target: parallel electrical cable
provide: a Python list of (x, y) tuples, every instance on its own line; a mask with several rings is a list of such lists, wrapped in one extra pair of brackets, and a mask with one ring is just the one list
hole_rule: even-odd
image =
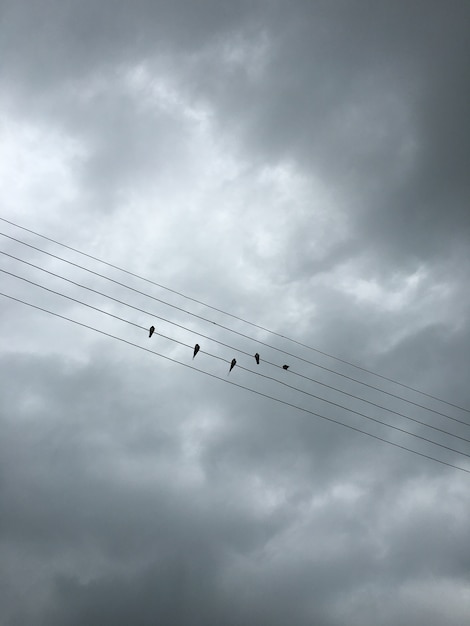
[[(455, 449), (399, 427), (392, 425), (340, 404), (295, 387), (277, 379), (239, 365), (237, 366), (241, 369), (247, 371), (263, 378), (271, 380), (291, 389), (304, 394), (308, 396), (332, 405), (381, 425), (405, 434), (450, 451), (470, 458), (470, 454)], [(86, 307), (146, 331), (148, 329), (126, 319), (62, 293), (49, 288), (0, 268), (0, 271), (44, 290), (82, 305)], [(413, 418), (408, 418), (413, 421), (448, 435), (470, 443), (470, 440), (464, 438), (447, 432), (441, 429), (418, 421)], [(190, 345), (175, 339), (154, 331), (158, 335), (186, 347), (190, 348)], [(213, 358), (227, 362), (223, 358), (205, 351), (203, 352)]]
[(393, 446), (454, 469), (470, 474), (470, 470), (436, 458), (418, 451), (388, 440), (335, 419), (317, 413), (289, 402), (229, 380), (162, 354), (101, 330), (38, 306), (7, 294), (0, 292), (0, 295), (22, 304), (42, 311), (98, 333), (126, 344), (150, 353), (172, 362), (201, 373), (236, 387), (244, 389), (252, 393), (272, 400), (276, 402), (322, 419), (342, 426)]
[(178, 295), (186, 299), (218, 312), (275, 336), (282, 338), (303, 347), (372, 375), (414, 392), (425, 396), (463, 411), (470, 413), (470, 409), (465, 408), (451, 402), (410, 386), (341, 358), (335, 356), (308, 345), (304, 343), (269, 329), (231, 313), (218, 308), (149, 279), (118, 266), (49, 237), (20, 225), (12, 221), (0, 216), (0, 220), (15, 227), (31, 233), (37, 236), (84, 256), (108, 266), (153, 285)]
[(450, 419), (454, 419), (449, 415), (393, 393), (387, 391), (321, 365), (272, 345), (230, 328), (192, 312), (141, 291), (123, 283), (66, 259), (11, 236), (1, 232), (0, 235), (56, 259), (125, 288), (131, 291), (160, 303), (196, 318), (217, 326), (227, 331), (287, 355), (306, 363), (366, 387), (408, 403), (412, 405)]
[[(210, 337), (199, 332), (157, 315), (138, 307), (97, 290), (72, 280), (25, 260), (0, 250), (1, 254), (53, 276), (83, 289), (102, 296), (117, 303), (150, 316), (161, 320), (191, 333), (195, 333), (199, 336), (248, 356), (253, 357), (250, 353)], [(419, 424), (450, 436), (470, 443), (470, 440), (409, 416), (405, 414), (332, 386), (328, 384), (310, 377), (308, 377), (291, 370), (290, 374), (303, 378), (345, 395)], [(469, 427), (470, 426), (467, 422), (451, 417), (446, 417), (449, 419)], [(263, 362), (280, 369), (280, 366), (264, 359)], [(21, 278), (21, 277), (6, 271), (14, 277)], [(33, 285), (40, 286), (36, 283), (30, 281)], [(295, 386), (291, 388), (298, 390)]]

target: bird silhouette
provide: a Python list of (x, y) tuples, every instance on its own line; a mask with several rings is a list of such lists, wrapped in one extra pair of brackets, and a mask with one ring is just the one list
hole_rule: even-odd
[(254, 356), (255, 359), (257, 364), (259, 365), (260, 360), (260, 356), (259, 353), (256, 353)]
[(193, 358), (193, 360), (200, 349), (200, 347), (198, 343), (196, 343), (194, 349)]
[(155, 327), (152, 325), (149, 330), (149, 339), (152, 336), (155, 330)]
[(233, 369), (236, 364), (236, 360), (234, 357), (231, 362), (230, 368), (229, 370), (229, 374), (232, 369)]
[(282, 366), (284, 370), (288, 370), (289, 367), (290, 366), (285, 364)]

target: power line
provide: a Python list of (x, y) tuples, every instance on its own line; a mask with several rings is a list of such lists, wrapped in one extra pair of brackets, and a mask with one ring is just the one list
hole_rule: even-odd
[(245, 323), (253, 327), (296, 344), (337, 361), (355, 368), (359, 370), (405, 388), (409, 390), (466, 412), (470, 413), (470, 409), (465, 408), (453, 403), (378, 373), (341, 358), (335, 356), (304, 343), (277, 332), (269, 329), (231, 313), (204, 302), (161, 284), (87, 253), (30, 229), (20, 225), (12, 221), (0, 216), (0, 220), (4, 222), (68, 249), (93, 260), (118, 270), (148, 283), (178, 295), (186, 299)]
[[(25, 260), (0, 250), (1, 254), (25, 264), (74, 285), (91, 292), (102, 296), (122, 305), (150, 316), (150, 317), (159, 319), (184, 330), (198, 335), (218, 344), (246, 355), (250, 357), (254, 356), (247, 352), (189, 328), (118, 299), (105, 293), (72, 280)], [(419, 420), (402, 413), (340, 389), (328, 384), (306, 376), (291, 370), (290, 373), (318, 384), (342, 394), (404, 418), (424, 426), (470, 443), (470, 440)], [(446, 415), (447, 418), (466, 426), (470, 426), (467, 422)], [(263, 359), (263, 362), (277, 368), (281, 369), (281, 366)], [(288, 386), (299, 391), (305, 392), (289, 385)], [(276, 379), (272, 379), (284, 384), (285, 383)], [(31, 281), (35, 286), (41, 286)], [(311, 393), (312, 397), (319, 398)], [(10, 275), (20, 278), (16, 275), (12, 274)], [(326, 401), (323, 397), (319, 399)], [(53, 291), (53, 293), (63, 294)]]
[(139, 345), (86, 324), (77, 321), (49, 310), (4, 293), (0, 291), (0, 295), (30, 307), (47, 313), (98, 333), (126, 344), (145, 351), (160, 357), (211, 377), (236, 387), (244, 389), (254, 394), (261, 396), (303, 412), (342, 426), (393, 446), (417, 455), (427, 459), (458, 470), (470, 474), (470, 470), (436, 458), (394, 442), (385, 439), (381, 437), (331, 418), (322, 415), (305, 408), (293, 404), (289, 402), (239, 384), (201, 369), (195, 367)]
[(0, 235), (44, 254), (73, 266), (118, 285), (138, 294), (199, 319), (217, 326), (232, 333), (250, 340), (266, 347), (270, 348), (316, 367), (334, 374), (338, 376), (379, 392), (403, 401), (420, 408), (450, 419), (456, 419), (444, 413), (375, 386), (342, 373), (326, 367), (267, 343), (230, 328), (197, 314), (155, 297), (116, 280), (73, 262), (69, 260), (44, 250), (4, 233), (0, 232)]
[[(455, 449), (399, 427), (392, 425), (340, 404), (295, 387), (284, 382), (256, 371), (251, 370), (239, 365), (239, 368), (259, 376), (263, 378), (271, 380), (287, 387), (316, 399), (332, 405), (381, 425), (395, 430), (450, 451), (470, 458), (470, 454)], [(0, 271), (54, 294), (72, 301), (143, 330), (147, 331), (148, 329), (126, 319), (62, 293), (49, 288), (0, 268)], [(443, 433), (449, 436), (457, 438), (470, 443), (470, 440), (464, 438), (450, 433), (444, 430), (419, 421), (412, 418), (407, 418), (413, 421)], [(186, 347), (190, 348), (191, 346), (180, 341), (157, 332), (156, 334)], [(223, 358), (204, 351), (207, 355), (222, 361), (227, 362)]]

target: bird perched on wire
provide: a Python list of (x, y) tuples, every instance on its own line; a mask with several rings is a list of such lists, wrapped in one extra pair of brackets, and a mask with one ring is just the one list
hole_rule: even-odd
[(256, 353), (254, 356), (255, 359), (257, 364), (259, 365), (260, 361), (260, 357), (259, 353)]
[(200, 349), (200, 347), (198, 343), (196, 343), (194, 347), (193, 360)]
[(149, 339), (152, 336), (155, 330), (155, 327), (152, 325), (149, 330)]
[(284, 370), (288, 370), (289, 367), (290, 366), (285, 364), (282, 366)]
[(229, 374), (232, 369), (233, 369), (236, 364), (236, 360), (237, 359), (233, 358), (230, 365)]

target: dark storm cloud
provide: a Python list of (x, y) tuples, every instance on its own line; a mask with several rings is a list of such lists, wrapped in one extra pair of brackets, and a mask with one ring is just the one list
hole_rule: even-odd
[[(461, 123), (469, 101), (468, 67), (470, 48), (465, 28), (468, 6), (456, 0), (447, 7), (435, 2), (424, 8), (421, 2), (382, 4), (359, 2), (317, 3), (313, 8), (299, 4), (257, 3), (249, 8), (246, 3), (138, 3), (130, 13), (123, 4), (53, 3), (31, 3), (27, 12), (16, 3), (6, 3), (4, 20), (7, 76), (10, 67), (16, 87), (37, 91), (61, 89), (73, 79), (89, 80), (110, 68), (148, 62), (171, 67), (182, 90), (190, 97), (206, 99), (225, 133), (236, 131), (239, 142), (259, 151), (260, 158), (271, 160), (294, 159), (304, 171), (317, 171), (329, 185), (340, 186), (354, 230), (361, 233), (359, 245), (373, 248), (400, 265), (448, 253), (454, 236), (468, 237), (468, 125)], [(103, 155), (99, 148), (89, 169), (98, 177), (110, 175), (110, 187), (117, 178), (108, 169), (137, 171), (153, 151), (135, 148), (142, 143), (122, 108), (122, 98), (110, 88), (109, 99), (120, 98), (115, 112), (103, 110)], [(224, 46), (257, 45), (265, 32), (268, 40), (263, 69), (255, 81), (249, 79), (250, 54), (239, 69), (230, 69), (222, 53)], [(95, 123), (100, 119), (101, 103), (93, 101)], [(147, 137), (143, 145), (157, 145), (158, 130), (152, 143)], [(140, 123), (144, 137), (147, 121), (144, 117)]]
[(245, 18), (244, 7), (237, 2), (230, 6), (211, 2), (198, 7), (184, 3), (177, 12), (170, 2), (152, 3), (142, 2), (130, 13), (125, 4), (107, 3), (102, 4), (69, 2), (62, 4), (47, 2), (31, 2), (22, 9), (15, 3), (4, 2), (2, 25), (4, 101), (21, 118), (48, 124), (69, 134), (84, 144), (87, 155), (77, 162), (77, 171), (83, 170), (83, 184), (100, 211), (116, 207), (120, 194), (132, 180), (134, 187), (142, 180), (158, 180), (170, 164), (183, 163), (182, 148), (185, 144), (184, 122), (177, 111), (161, 111), (159, 105), (142, 101), (143, 93), (130, 98), (128, 86), (123, 85), (126, 73), (142, 63), (155, 59), (159, 67), (165, 67), (165, 74), (174, 71), (169, 59), (170, 54), (187, 56), (200, 46), (204, 46), (211, 30), (217, 33), (236, 28)]
[[(465, 554), (451, 547), (466, 541), (466, 514), (462, 490), (446, 493), (446, 481), (434, 484), (428, 479), (402, 482), (379, 497), (390, 478), (392, 465), (407, 465), (407, 459), (387, 457), (380, 448), (375, 455), (361, 439), (343, 438), (338, 449), (328, 429), (257, 403), (264, 413), (249, 415), (247, 408), (254, 401), (248, 396), (222, 392), (233, 403), (232, 424), (205, 441), (200, 451), (204, 480), (194, 484), (179, 480), (178, 471), (185, 462), (180, 434), (191, 414), (179, 405), (162, 407), (158, 400), (164, 386), (172, 385), (174, 397), (179, 383), (164, 379), (147, 390), (134, 360), (119, 375), (100, 357), (91, 368), (27, 356), (4, 362), (1, 374), (9, 393), (2, 400), (2, 538), (11, 546), (29, 546), (25, 563), (39, 559), (51, 562), (48, 601), (37, 623), (74, 624), (87, 619), (90, 623), (126, 623), (132, 614), (137, 624), (151, 623), (157, 613), (164, 623), (185, 623), (191, 614), (196, 624), (255, 619), (259, 623), (284, 623), (295, 616), (297, 623), (341, 624), (334, 616), (337, 590), (353, 595), (358, 585), (372, 584), (379, 573), (383, 584), (392, 587), (428, 576), (465, 578)], [(188, 402), (205, 390), (211, 393), (214, 408), (220, 403), (218, 387), (201, 385), (187, 375), (183, 378)], [(34, 597), (11, 611), (12, 623), (34, 611)], [(439, 512), (433, 508), (438, 498), (443, 504)], [(85, 556), (86, 565), (80, 565), (79, 553)]]
[(290, 3), (289, 10), (275, 9), (265, 24), (269, 43), (265, 69), (258, 81), (250, 82), (245, 72), (227, 73), (208, 55), (213, 71), (203, 76), (187, 74), (196, 92), (215, 99), (223, 116), (222, 126), (226, 130), (228, 111), (242, 142), (258, 152), (260, 159), (294, 159), (304, 171), (317, 173), (344, 196), (344, 204), (355, 231), (361, 233), (360, 245), (382, 253), (385, 267), (389, 255), (399, 264), (409, 264), (431, 256), (448, 254), (454, 237), (468, 237), (468, 178), (469, 146), (468, 126), (463, 121), (470, 91), (467, 69), (470, 49), (465, 27), (468, 9), (465, 3), (453, 2), (448, 7), (434, 3), (431, 10), (420, 3), (341, 3), (321, 4), (310, 9)]
[(242, 2), (223, 4), (210, 0), (200, 3), (176, 3), (168, 1), (151, 2), (139, 0), (130, 12), (125, 2), (104, 2), (97, 5), (90, 1), (79, 3), (71, 1), (62, 3), (52, 1), (28, 2), (20, 8), (17, 3), (6, 0), (3, 4), (4, 19), (3, 24), (4, 35), (3, 45), (7, 68), (4, 74), (14, 82), (20, 80), (41, 91), (44, 85), (50, 87), (58, 82), (87, 76), (103, 67), (109, 68), (165, 52), (168, 48), (183, 53), (205, 45), (207, 41), (222, 32), (239, 28), (247, 18), (248, 3)]
[[(79, 192), (48, 220), (73, 244), (77, 217), (88, 252), (102, 221), (112, 229), (116, 211), (124, 223), (106, 243), (129, 269), (141, 254), (145, 274), (178, 271), (184, 291), (313, 344), (468, 407), (468, 183), (468, 6), (464, 3), (290, 2), (211, 2), (2, 2), (2, 104), (15, 123), (40, 127), (45, 142), (52, 132), (81, 144), (73, 168)], [(468, 615), (469, 501), (466, 475), (368, 438), (121, 345), (88, 342), (88, 334), (18, 312), (10, 303), (0, 311), (8, 334), (1, 360), (0, 519), (1, 578), (6, 581), (0, 611), (5, 624), (193, 624), (404, 624), (461, 625)], [(202, 343), (196, 363), (208, 371), (465, 467), (465, 459), (364, 422), (360, 417), (242, 371), (249, 359), (235, 348), (261, 353), (260, 372), (266, 359), (291, 365), (281, 380), (402, 426), (404, 420), (294, 377), (297, 372), (441, 425), (447, 421), (335, 377), (320, 369), (193, 319), (183, 341)], [(241, 162), (208, 200), (217, 207), (189, 212), (199, 189), (197, 131), (204, 118), (218, 150)], [(190, 362), (192, 351), (157, 337), (163, 325), (133, 311), (135, 323), (158, 326), (150, 345), (147, 332), (127, 328), (126, 338)], [(153, 184), (190, 191), (168, 224), (150, 219), (165, 202), (164, 192), (156, 200), (142, 188)], [(357, 376), (359, 372), (257, 330), (258, 337), (313, 361)], [(200, 329), (236, 347), (209, 346), (196, 334)], [(285, 175), (299, 193), (282, 197), (276, 178)], [(146, 209), (137, 214), (126, 193), (142, 196)], [(166, 315), (160, 305), (138, 296), (143, 308)], [(77, 315), (78, 308), (55, 303), (55, 310)], [(224, 357), (224, 363), (210, 361), (206, 349)], [(227, 378), (228, 364), (236, 353), (238, 365)], [(405, 424), (413, 433), (424, 433), (424, 426)], [(171, 319), (187, 323), (184, 314), (172, 312)], [(447, 596), (436, 607), (437, 588)], [(258, 188), (252, 180), (270, 174)], [(468, 437), (466, 425), (452, 430)], [(227, 320), (211, 311), (209, 319)], [(128, 228), (143, 216), (140, 228)], [(260, 197), (251, 204), (253, 187)]]

